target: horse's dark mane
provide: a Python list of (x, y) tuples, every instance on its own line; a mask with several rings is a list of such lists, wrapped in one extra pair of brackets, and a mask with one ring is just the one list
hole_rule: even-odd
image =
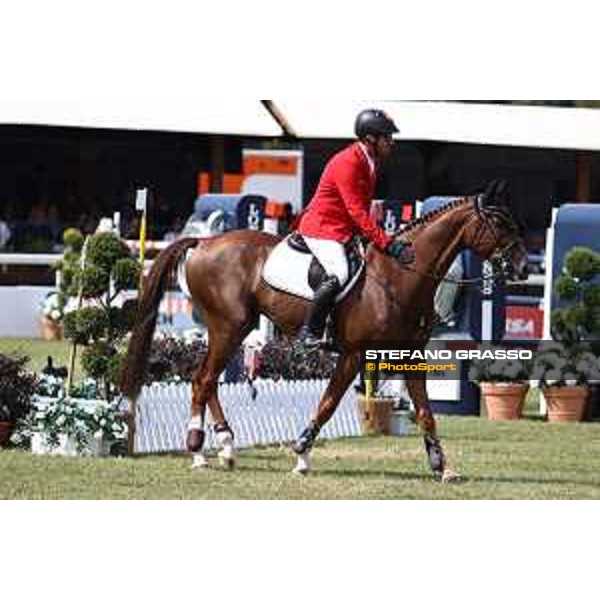
[(471, 197), (468, 196), (459, 198), (432, 211), (412, 221), (400, 232), (400, 236), (403, 240), (407, 234), (413, 234), (422, 226), (431, 222), (444, 214), (449, 212), (471, 200)]

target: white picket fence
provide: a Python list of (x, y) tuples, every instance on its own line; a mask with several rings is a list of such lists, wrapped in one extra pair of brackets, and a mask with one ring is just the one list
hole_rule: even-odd
[[(219, 387), (219, 398), (227, 419), (235, 434), (236, 447), (241, 448), (262, 445), (276, 444), (294, 441), (309, 423), (316, 413), (317, 406), (327, 384), (325, 380), (301, 381), (278, 381), (265, 380), (254, 382), (255, 394), (249, 384), (224, 384)], [(190, 418), (191, 385), (155, 385), (144, 387), (138, 401), (135, 447), (137, 453), (153, 453), (185, 450), (185, 442), (188, 422)], [(351, 387), (342, 400), (333, 418), (323, 429), (319, 437), (325, 439), (361, 436), (361, 426), (355, 390)], [(216, 439), (211, 427), (206, 427), (205, 449), (216, 448)]]

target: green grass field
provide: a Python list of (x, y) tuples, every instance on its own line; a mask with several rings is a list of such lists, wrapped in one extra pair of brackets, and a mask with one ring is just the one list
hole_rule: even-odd
[[(290, 449), (254, 449), (241, 452), (238, 469), (233, 474), (216, 468), (200, 473), (189, 470), (190, 458), (186, 456), (144, 456), (122, 459), (107, 459), (39, 457), (16, 451), (0, 451), (0, 498), (23, 499), (33, 498), (146, 499), (189, 498), (238, 499), (413, 499), (519, 499), (600, 498), (600, 424), (550, 425), (536, 418), (538, 404), (536, 394), (531, 393), (526, 406), (527, 419), (514, 423), (495, 423), (475, 418), (440, 418), (440, 433), (452, 465), (464, 476), (464, 482), (457, 486), (445, 486), (434, 483), (429, 474), (420, 436), (414, 435), (404, 438), (365, 438), (323, 443), (313, 453), (316, 473), (305, 479), (290, 475), (295, 460)], [(56, 365), (67, 364), (70, 350), (68, 343), (18, 339), (0, 340), (0, 352), (17, 352), (31, 356), (31, 369), (38, 371), (45, 365), (47, 356), (52, 354)]]
[(440, 419), (440, 429), (451, 464), (465, 477), (463, 483), (451, 486), (434, 483), (429, 474), (420, 436), (414, 435), (403, 438), (361, 438), (320, 444), (313, 453), (315, 473), (304, 479), (289, 473), (295, 462), (291, 450), (284, 448), (253, 449), (240, 452), (237, 471), (227, 472), (215, 467), (203, 472), (191, 472), (189, 457), (173, 455), (112, 459), (40, 457), (17, 451), (0, 451), (0, 498), (7, 499), (541, 499), (600, 499), (600, 440), (598, 424), (552, 425), (533, 419), (510, 423), (497, 423), (475, 418), (444, 417)]
[[(5, 354), (16, 354), (30, 356), (29, 368), (33, 371), (38, 372), (47, 365), (47, 356), (52, 356), (54, 361), (54, 366), (67, 366), (69, 362), (71, 346), (67, 341), (46, 341), (38, 339), (18, 338), (4, 338), (0, 340), (0, 353)], [(78, 360), (76, 360), (75, 376), (80, 378), (81, 374)], [(81, 350), (75, 355), (78, 358)]]

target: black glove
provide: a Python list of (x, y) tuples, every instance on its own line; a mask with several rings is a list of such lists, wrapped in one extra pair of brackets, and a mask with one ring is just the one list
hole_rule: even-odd
[(386, 253), (400, 262), (405, 265), (413, 264), (415, 260), (415, 254), (413, 246), (409, 243), (404, 243), (396, 237), (386, 249)]
[(399, 259), (403, 254), (406, 248), (406, 244), (396, 237), (386, 249), (386, 253), (395, 259)]

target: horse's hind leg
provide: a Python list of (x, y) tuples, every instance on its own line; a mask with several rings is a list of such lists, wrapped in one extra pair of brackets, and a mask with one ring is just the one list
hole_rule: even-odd
[(415, 407), (416, 413), (416, 419), (424, 435), (424, 442), (430, 466), (436, 478), (445, 483), (452, 483), (456, 482), (460, 479), (459, 475), (448, 468), (446, 459), (443, 451), (442, 446), (437, 434), (436, 422), (429, 403), (426, 386), (426, 374), (419, 372), (407, 379), (406, 384), (410, 395)]
[(207, 405), (210, 410), (217, 438), (222, 448), (219, 457), (222, 463), (228, 468), (233, 468), (235, 460), (234, 435), (226, 419), (218, 397), (218, 378), (235, 352), (239, 348), (241, 337), (247, 328), (244, 323), (237, 328), (225, 323), (220, 322), (218, 326), (209, 326), (209, 342), (208, 351), (201, 366), (194, 374), (192, 402), (192, 416), (188, 427), (187, 446), (188, 450), (194, 454), (194, 466), (205, 466), (206, 462), (202, 454), (202, 449), (204, 442), (204, 418)]
[(297, 464), (293, 472), (304, 475), (310, 473), (310, 463), (309, 454), (323, 426), (330, 420), (351, 383), (357, 375), (359, 367), (359, 357), (357, 353), (341, 355), (326, 390), (318, 406), (316, 417), (302, 433), (294, 445), (294, 450), (297, 455)]
[(203, 452), (203, 448), (205, 439), (204, 425), (205, 421), (206, 404), (201, 402), (201, 395), (200, 378), (203, 371), (206, 360), (206, 355), (194, 374), (192, 384), (192, 402), (191, 417), (188, 426), (187, 439), (186, 444), (188, 451), (193, 454), (193, 461), (192, 468), (206, 468), (208, 464)]

